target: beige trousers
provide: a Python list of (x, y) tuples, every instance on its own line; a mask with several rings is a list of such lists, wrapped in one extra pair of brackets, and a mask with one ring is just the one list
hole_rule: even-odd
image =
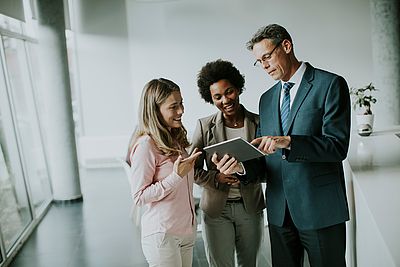
[(166, 233), (156, 233), (152, 235), (142, 238), (142, 249), (146, 259), (149, 264), (149, 267), (192, 267), (193, 249), (195, 241), (196, 235), (196, 229), (194, 228), (193, 234), (184, 236), (179, 236), (173, 235)]

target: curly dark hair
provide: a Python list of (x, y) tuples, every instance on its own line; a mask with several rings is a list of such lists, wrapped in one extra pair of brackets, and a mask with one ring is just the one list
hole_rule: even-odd
[(202, 68), (198, 74), (197, 79), (198, 90), (202, 98), (207, 102), (213, 104), (210, 90), (210, 86), (215, 83), (223, 79), (227, 80), (234, 86), (239, 90), (239, 94), (243, 93), (245, 80), (243, 76), (239, 71), (231, 62), (219, 59), (215, 61), (209, 62), (204, 66)]

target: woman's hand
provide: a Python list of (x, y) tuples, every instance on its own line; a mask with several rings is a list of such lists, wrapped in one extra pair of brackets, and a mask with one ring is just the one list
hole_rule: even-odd
[(216, 165), (218, 170), (222, 173), (226, 175), (230, 175), (236, 173), (241, 173), (244, 171), (241, 164), (233, 157), (230, 157), (230, 156), (226, 154), (221, 160), (218, 160), (218, 157), (216, 153), (214, 153), (211, 159), (212, 162)]
[(203, 153), (196, 148), (195, 148), (192, 153), (189, 157), (183, 159), (181, 155), (180, 154), (175, 162), (174, 161), (173, 171), (179, 175), (180, 177), (184, 177), (193, 169), (196, 159)]
[(235, 177), (237, 176), (231, 175), (226, 175), (222, 173), (218, 173), (216, 177), (218, 183), (224, 183), (228, 185), (237, 185), (241, 182)]

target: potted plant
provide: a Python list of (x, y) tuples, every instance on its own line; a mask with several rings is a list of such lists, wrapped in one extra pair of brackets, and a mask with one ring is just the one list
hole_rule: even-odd
[(362, 136), (369, 136), (372, 132), (373, 128), (374, 116), (371, 109), (371, 105), (376, 103), (377, 99), (372, 95), (372, 92), (377, 90), (372, 83), (360, 88), (350, 88), (350, 94), (352, 98), (353, 102), (353, 110), (359, 110), (359, 112), (356, 116), (358, 128), (358, 133)]

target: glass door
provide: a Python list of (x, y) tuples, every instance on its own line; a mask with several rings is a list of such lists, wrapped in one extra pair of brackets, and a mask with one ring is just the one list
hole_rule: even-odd
[(10, 250), (14, 243), (32, 220), (32, 216), (26, 188), (16, 136), (13, 126), (13, 122), (7, 90), (6, 83), (4, 77), (4, 68), (1, 68), (0, 79), (0, 223), (1, 235), (6, 252)]
[(45, 155), (45, 144), (44, 140), (47, 138), (41, 126), (42, 124), (40, 118), (44, 119), (44, 116), (46, 112), (44, 108), (46, 106), (44, 97), (39, 89), (42, 85), (41, 75), (38, 56), (38, 44), (32, 43), (24, 42), (29, 56), (28, 60), (31, 78), (32, 86), (26, 88), (32, 90), (27, 90), (26, 95), (25, 103), (30, 102), (31, 109), (32, 113), (31, 117), (34, 122), (32, 127), (36, 133), (36, 139), (32, 141), (36, 144), (36, 150), (34, 155), (37, 160), (36, 164), (31, 168), (35, 168), (37, 175), (29, 175), (29, 181), (32, 192), (32, 197), (36, 214), (38, 217), (49, 204), (53, 200), (50, 180), (50, 176), (48, 171), (47, 162)]
[[(38, 116), (38, 109), (35, 101), (40, 95), (34, 93), (33, 86), (34, 77), (32, 77), (29, 66), (37, 63), (34, 59), (29, 61), (27, 56), (26, 41), (20, 39), (1, 36), (0, 45), (1, 58), (0, 71), (0, 237), (3, 244), (3, 255), (8, 255), (15, 243), (23, 234), (25, 230), (41, 215), (52, 200), (52, 196)], [(32, 47), (29, 52), (35, 52)], [(31, 66), (34, 68), (39, 66)]]
[[(32, 203), (36, 211), (40, 211), (45, 207), (51, 199), (51, 193), (49, 179), (43, 146), (37, 109), (35, 99), (37, 98), (41, 99), (40, 95), (33, 94), (31, 76), (28, 68), (29, 64), (26, 56), (25, 41), (13, 38), (3, 37), (4, 51), (11, 91), (11, 98), (13, 103), (16, 120), (16, 125), (20, 140), (23, 157), (23, 164), (26, 170), (26, 175), (28, 180)], [(36, 58), (31, 56), (31, 62), (37, 63)], [(33, 45), (31, 45), (30, 53), (35, 52)]]

